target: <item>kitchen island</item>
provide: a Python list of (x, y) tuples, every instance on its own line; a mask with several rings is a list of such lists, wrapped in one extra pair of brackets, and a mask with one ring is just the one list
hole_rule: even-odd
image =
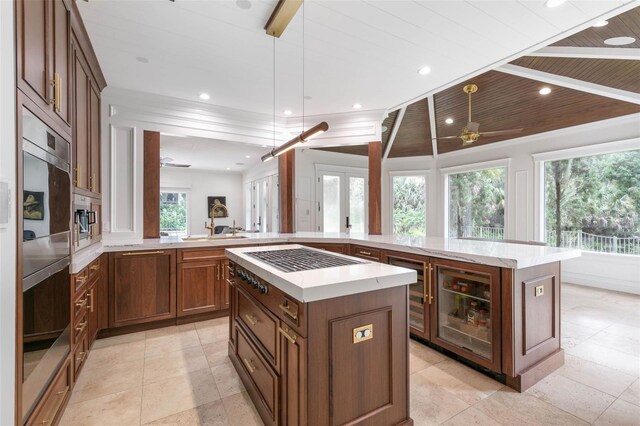
[(248, 247), (228, 249), (231, 296), (229, 355), (265, 424), (287, 424), (291, 425), (364, 423), (385, 425), (412, 424), (409, 414), (408, 320), (408, 285), (416, 281), (416, 271), (297, 245), (276, 245), (263, 247)]
[[(382, 235), (314, 233), (240, 235), (235, 239), (219, 238), (203, 241), (184, 241), (177, 237), (105, 244), (103, 264), (108, 266), (108, 285), (98, 303), (104, 313), (100, 336), (126, 333), (147, 328), (230, 315), (231, 289), (226, 280), (231, 279), (225, 249), (235, 247), (258, 247), (277, 244), (298, 244), (356, 257), (364, 260), (413, 269), (417, 277), (409, 286), (409, 332), (412, 337), (450, 356), (470, 362), (518, 391), (524, 391), (564, 363), (564, 353), (560, 345), (560, 262), (580, 256), (580, 250), (498, 242)], [(295, 296), (303, 299), (319, 289), (308, 289), (307, 293)], [(73, 266), (81, 277), (84, 266), (80, 263)]]

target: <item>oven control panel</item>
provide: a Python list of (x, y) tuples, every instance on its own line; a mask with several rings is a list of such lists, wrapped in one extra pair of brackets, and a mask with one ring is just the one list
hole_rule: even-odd
[(248, 284), (252, 288), (257, 290), (261, 294), (267, 294), (269, 290), (268, 284), (255, 275), (237, 266), (237, 277), (241, 280)]

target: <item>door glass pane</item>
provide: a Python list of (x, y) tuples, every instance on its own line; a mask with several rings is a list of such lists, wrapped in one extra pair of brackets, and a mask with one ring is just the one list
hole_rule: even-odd
[(350, 229), (354, 232), (365, 233), (365, 177), (349, 177), (349, 218), (352, 228)]
[(265, 180), (261, 181), (260, 186), (260, 209), (261, 223), (260, 232), (266, 232), (267, 230), (269, 217), (268, 200), (268, 186), (266, 178)]
[(340, 232), (341, 228), (340, 207), (340, 176), (323, 175), (322, 179), (323, 199), (323, 228), (324, 232)]

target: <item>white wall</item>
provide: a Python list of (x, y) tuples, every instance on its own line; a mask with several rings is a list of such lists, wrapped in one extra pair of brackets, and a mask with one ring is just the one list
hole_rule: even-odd
[(215, 225), (223, 225), (232, 226), (234, 219), (237, 226), (243, 226), (243, 196), (242, 177), (241, 173), (196, 170), (162, 167), (160, 175), (160, 188), (186, 189), (188, 193), (188, 210), (189, 214), (188, 233), (196, 235), (210, 232), (204, 227), (205, 222), (210, 223), (207, 212), (207, 196), (225, 196), (229, 214), (229, 218), (215, 218)]
[(0, 185), (5, 185), (10, 195), (8, 201), (0, 196), (0, 217), (6, 217), (7, 223), (0, 222), (0, 391), (0, 425), (9, 425), (14, 423), (15, 387), (15, 341), (16, 263), (16, 218), (15, 214), (16, 198), (16, 158), (15, 109), (15, 66), (13, 1), (0, 1)]

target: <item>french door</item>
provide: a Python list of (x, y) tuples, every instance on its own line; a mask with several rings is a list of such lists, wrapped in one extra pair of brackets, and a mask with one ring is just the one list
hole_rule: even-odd
[(269, 208), (270, 204), (269, 189), (269, 178), (263, 178), (252, 183), (252, 229), (256, 230), (259, 232), (267, 232), (269, 225)]
[(318, 190), (319, 198), (318, 202), (319, 218), (317, 225), (318, 231), (331, 232), (346, 232), (349, 228), (351, 232), (360, 233), (366, 232), (368, 225), (368, 180), (366, 172), (343, 172), (321, 171), (318, 177)]

